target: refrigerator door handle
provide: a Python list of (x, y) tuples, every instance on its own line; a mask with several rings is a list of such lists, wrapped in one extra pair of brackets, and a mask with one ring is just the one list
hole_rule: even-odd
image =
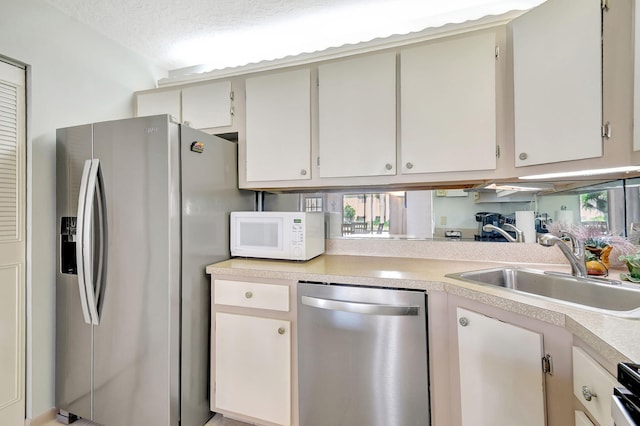
[(98, 167), (98, 171), (96, 185), (96, 192), (98, 211), (98, 220), (100, 245), (98, 255), (98, 265), (96, 277), (97, 281), (95, 287), (95, 302), (93, 306), (95, 307), (95, 317), (99, 323), (100, 315), (100, 311), (99, 307), (101, 304), (105, 276), (104, 276), (106, 264), (107, 232), (106, 207), (104, 185), (102, 176), (101, 167)]
[(89, 176), (92, 165), (92, 160), (86, 160), (84, 164), (81, 180), (78, 202), (77, 225), (77, 245), (76, 250), (77, 272), (80, 299), (84, 321), (88, 324), (92, 323), (87, 300), (85, 277), (84, 246), (84, 235), (86, 232), (86, 227), (84, 222), (85, 212), (86, 195)]
[[(100, 169), (100, 163), (98, 159), (92, 159), (88, 180), (86, 193), (83, 224), (84, 230), (82, 247), (83, 251), (83, 257), (87, 263), (84, 268), (85, 274), (85, 291), (92, 324), (99, 325), (100, 320), (98, 314), (97, 297), (100, 293), (102, 282), (105, 237), (104, 220), (104, 213), (102, 183), (102, 177)], [(93, 232), (90, 232), (91, 228), (97, 226), (99, 240), (100, 244), (97, 251), (97, 268), (94, 262), (93, 249)], [(98, 223), (92, 223), (94, 215), (93, 209), (94, 199), (98, 202), (96, 202), (98, 217)], [(94, 275), (94, 271), (98, 272)]]

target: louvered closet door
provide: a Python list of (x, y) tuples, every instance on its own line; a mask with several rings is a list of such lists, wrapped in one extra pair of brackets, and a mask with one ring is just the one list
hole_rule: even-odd
[(25, 261), (26, 254), (25, 211), (26, 162), (25, 158), (25, 70), (0, 61), (0, 425), (12, 426), (23, 425), (25, 416)]

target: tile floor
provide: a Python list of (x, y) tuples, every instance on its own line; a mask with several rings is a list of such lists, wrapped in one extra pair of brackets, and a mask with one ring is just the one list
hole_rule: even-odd
[[(216, 414), (212, 419), (207, 422), (204, 426), (250, 426), (250, 424), (226, 418), (219, 414)], [(99, 425), (86, 420), (81, 419), (71, 424), (71, 426), (99, 426)], [(42, 426), (60, 426), (62, 425), (55, 420), (51, 420)]]

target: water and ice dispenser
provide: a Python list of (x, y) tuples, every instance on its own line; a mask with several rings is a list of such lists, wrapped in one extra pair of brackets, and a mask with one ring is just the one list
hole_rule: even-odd
[(76, 226), (77, 222), (76, 217), (61, 217), (60, 242), (60, 269), (61, 273), (70, 274), (77, 274), (76, 249)]

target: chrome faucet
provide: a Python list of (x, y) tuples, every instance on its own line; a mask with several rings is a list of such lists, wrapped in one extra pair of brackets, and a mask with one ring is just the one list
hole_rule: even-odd
[(555, 244), (559, 247), (571, 265), (571, 274), (578, 277), (587, 277), (587, 270), (585, 260), (585, 254), (584, 243), (580, 240), (572, 233), (568, 231), (560, 231), (562, 235), (569, 237), (571, 244), (571, 248), (560, 238), (550, 234), (544, 234), (539, 237), (539, 243), (546, 247), (550, 247)]
[(516, 242), (520, 243), (524, 242), (524, 236), (523, 231), (519, 229), (513, 225), (508, 223), (504, 223), (502, 227), (508, 228), (516, 233), (516, 238), (513, 237), (507, 232), (503, 229), (499, 227), (489, 224), (484, 225), (482, 229), (486, 232), (495, 231), (497, 232), (507, 239), (508, 242)]

